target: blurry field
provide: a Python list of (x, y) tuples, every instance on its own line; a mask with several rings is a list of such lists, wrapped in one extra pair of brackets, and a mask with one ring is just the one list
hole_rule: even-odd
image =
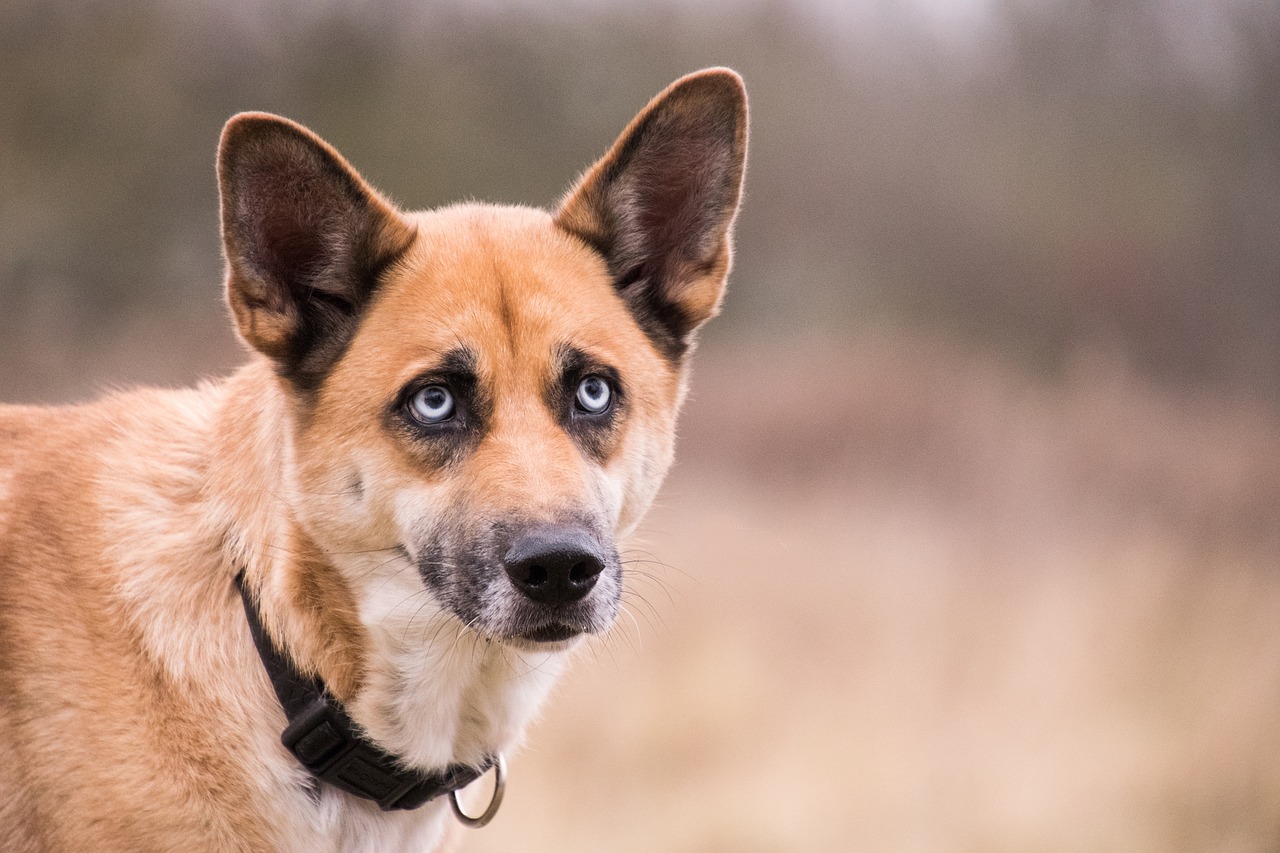
[(635, 559), (626, 616), (615, 635), (587, 650), (514, 763), (507, 804), (494, 826), (464, 836), (464, 850), (755, 851), (857, 850), (920, 851), (1262, 851), (1280, 848), (1280, 463), (1280, 420), (1244, 402), (1146, 391), (1115, 370), (1082, 363), (1048, 384), (954, 348), (889, 339), (852, 349), (791, 353), (786, 362), (709, 352), (686, 417), (682, 462), (629, 556)]

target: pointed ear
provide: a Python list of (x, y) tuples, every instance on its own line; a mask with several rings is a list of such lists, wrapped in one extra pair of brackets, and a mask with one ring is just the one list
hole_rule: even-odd
[(679, 358), (688, 348), (694, 330), (718, 311), (731, 261), (731, 231), (740, 198), (747, 143), (747, 101), (742, 79), (729, 69), (709, 69), (681, 78), (652, 100), (564, 200), (555, 218), (558, 224), (604, 255), (619, 292), (644, 330), (668, 357)]
[(303, 392), (314, 392), (345, 349), (383, 273), (411, 245), (415, 230), (326, 143), (301, 125), (269, 114), (243, 113), (232, 118), (223, 130), (218, 159), (223, 239), (227, 265), (227, 299), (241, 335), (250, 345), (275, 361), (278, 371)]

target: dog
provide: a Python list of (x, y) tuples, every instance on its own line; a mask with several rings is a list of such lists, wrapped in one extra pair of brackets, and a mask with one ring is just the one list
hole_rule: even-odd
[(553, 210), (468, 203), (422, 212), (400, 212), (314, 132), (262, 112), (235, 115), (222, 131), (218, 163), (227, 304), (250, 360), (230, 377), (187, 390), (128, 390), (79, 407), (0, 407), (0, 849), (7, 851), (383, 851), (437, 849), (449, 841), (457, 790), (502, 763), (583, 638), (607, 632), (620, 608), (624, 577), (615, 542), (639, 523), (673, 460), (674, 429), (698, 329), (721, 307), (747, 153), (747, 102), (742, 80), (729, 69), (709, 69), (681, 78), (653, 99)]

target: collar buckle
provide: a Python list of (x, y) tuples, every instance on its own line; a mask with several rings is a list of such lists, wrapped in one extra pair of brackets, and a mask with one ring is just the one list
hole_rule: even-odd
[(404, 769), (391, 756), (358, 734), (346, 712), (326, 694), (318, 697), (290, 721), (281, 736), (281, 742), (312, 775), (326, 783), (360, 797), (375, 801), (383, 811), (413, 809), (445, 793), (450, 793), (468, 785), (484, 774), (494, 764), (494, 759), (488, 758), (481, 767), (455, 763), (435, 773), (425, 774)]
[(417, 780), (392, 766), (360, 739), (356, 737), (347, 715), (326, 696), (318, 696), (297, 716), (292, 719), (281, 735), (281, 742), (313, 776), (333, 786), (366, 799), (375, 800), (384, 811), (403, 807), (399, 801), (416, 786)]

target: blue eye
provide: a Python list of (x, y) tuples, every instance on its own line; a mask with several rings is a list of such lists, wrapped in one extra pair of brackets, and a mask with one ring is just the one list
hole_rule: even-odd
[(434, 424), (448, 420), (454, 415), (455, 407), (454, 397), (446, 387), (439, 385), (429, 385), (415, 392), (411, 397), (408, 404), (408, 408), (414, 419), (423, 424)]
[(600, 414), (607, 410), (612, 400), (612, 390), (608, 382), (600, 376), (591, 375), (582, 379), (578, 386), (575, 399), (576, 405), (580, 410), (590, 414)]

